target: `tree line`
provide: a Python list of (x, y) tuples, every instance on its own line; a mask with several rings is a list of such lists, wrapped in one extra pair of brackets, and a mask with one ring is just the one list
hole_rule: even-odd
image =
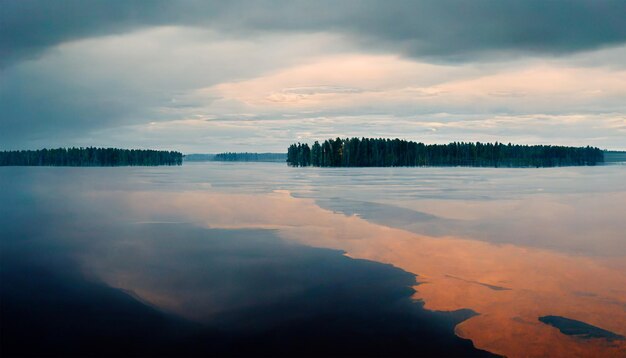
[(12, 151), (0, 151), (0, 166), (146, 166), (169, 165), (182, 165), (183, 153), (172, 151), (144, 150), (110, 148), (96, 148), (92, 147), (84, 148), (76, 148), (66, 148)]
[(266, 162), (284, 162), (286, 159), (286, 153), (253, 153), (243, 152), (244, 153), (229, 152), (216, 154), (212, 159), (214, 161), (233, 161)]
[(288, 146), (287, 163), (292, 166), (347, 167), (429, 166), (512, 167), (543, 167), (585, 165), (595, 165), (604, 161), (603, 151), (594, 147), (575, 147), (544, 145), (519, 145), (496, 143), (483, 143), (455, 142), (447, 144), (427, 144), (397, 139), (373, 138), (326, 139), (321, 145), (317, 140), (313, 145), (298, 143)]

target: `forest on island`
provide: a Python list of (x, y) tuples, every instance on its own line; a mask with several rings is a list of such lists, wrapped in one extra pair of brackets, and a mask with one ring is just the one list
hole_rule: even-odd
[(455, 142), (447, 144), (427, 144), (397, 139), (373, 138), (337, 138), (326, 140), (320, 144), (317, 140), (312, 146), (300, 143), (293, 144), (288, 148), (287, 163), (291, 166), (350, 167), (430, 166), (512, 167), (541, 167), (595, 165), (604, 162), (603, 150), (593, 147), (575, 147), (544, 145), (520, 145), (496, 143), (483, 143)]
[(181, 152), (171, 151), (145, 150), (110, 148), (96, 148), (92, 147), (84, 148), (66, 148), (31, 150), (9, 151), (0, 151), (0, 166), (147, 166), (170, 165), (181, 165), (183, 156)]

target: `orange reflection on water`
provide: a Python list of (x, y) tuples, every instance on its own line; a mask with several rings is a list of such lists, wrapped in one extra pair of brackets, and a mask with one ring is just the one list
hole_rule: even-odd
[[(419, 276), (414, 298), (423, 300), (427, 309), (438, 310), (472, 309), (480, 314), (457, 325), (456, 332), (459, 336), (471, 339), (477, 347), (508, 356), (626, 356), (626, 342), (601, 339), (582, 339), (562, 334), (555, 328), (537, 321), (540, 316), (555, 315), (583, 321), (626, 337), (626, 271), (621, 263), (624, 257), (610, 259), (567, 255), (545, 250), (449, 237), (430, 237), (371, 223), (356, 216), (347, 216), (320, 208), (313, 200), (292, 198), (286, 191), (265, 195), (251, 195), (204, 192), (164, 193), (139, 192), (126, 197), (135, 214), (149, 220), (165, 212), (184, 216), (185, 220), (215, 228), (275, 228), (283, 238), (312, 246), (344, 250), (351, 257), (388, 263)], [(117, 277), (117, 285), (135, 286), (137, 282), (124, 282)], [(135, 292), (144, 292), (146, 300), (150, 301), (150, 291), (135, 288)], [(172, 310), (176, 310), (175, 297), (167, 299)]]

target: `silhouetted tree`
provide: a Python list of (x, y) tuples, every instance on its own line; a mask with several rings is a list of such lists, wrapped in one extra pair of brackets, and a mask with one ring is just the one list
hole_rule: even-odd
[(111, 148), (96, 148), (92, 147), (84, 148), (66, 148), (12, 151), (0, 151), (0, 166), (146, 166), (169, 165), (182, 165), (183, 153), (172, 151), (143, 150)]
[(427, 144), (397, 139), (345, 138), (326, 139), (321, 145), (316, 141), (311, 149), (307, 144), (293, 144), (288, 148), (287, 161), (290, 166), (354, 167), (380, 166), (467, 166), (490, 167), (542, 167), (584, 165), (595, 165), (604, 161), (604, 151), (594, 147), (573, 147), (542, 145), (518, 145), (497, 143), (475, 143), (455, 142), (448, 144)]

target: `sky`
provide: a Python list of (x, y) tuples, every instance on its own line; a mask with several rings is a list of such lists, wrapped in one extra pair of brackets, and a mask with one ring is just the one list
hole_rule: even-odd
[(446, 143), (454, 141), (484, 141), (525, 144), (590, 145), (608, 149), (626, 149), (626, 1), (597, 0), (453, 1), (350, 1), (254, 1), (0, 0), (0, 150), (29, 149), (74, 146), (95, 146), (178, 150), (187, 153), (213, 153), (225, 151), (284, 152), (289, 144), (338, 137), (396, 137), (429, 143)]

